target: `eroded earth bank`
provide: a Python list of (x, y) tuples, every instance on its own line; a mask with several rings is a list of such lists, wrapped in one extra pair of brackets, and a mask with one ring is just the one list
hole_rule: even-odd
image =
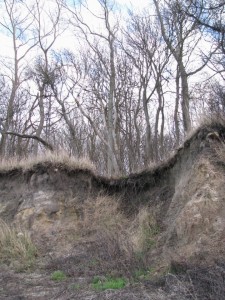
[(1, 221), (0, 262), (0, 299), (151, 299), (225, 299), (225, 255), (224, 251), (225, 231), (225, 126), (223, 122), (211, 122), (200, 127), (194, 132), (168, 161), (160, 165), (126, 177), (110, 179), (98, 176), (93, 170), (64, 158), (50, 156), (33, 163), (24, 162), (17, 166), (1, 166), (0, 177), (0, 215)]

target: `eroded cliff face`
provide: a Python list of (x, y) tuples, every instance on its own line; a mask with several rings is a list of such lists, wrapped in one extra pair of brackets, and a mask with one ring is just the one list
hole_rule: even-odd
[(24, 172), (20, 169), (11, 171), (6, 174), (2, 174), (0, 178), (0, 217), (6, 221), (29, 230), (33, 238), (45, 252), (51, 251), (53, 248), (64, 251), (67, 246), (67, 235), (72, 234), (76, 222), (81, 216), (81, 206), (86, 201), (94, 200), (98, 192), (92, 184), (93, 175), (90, 171), (84, 170), (76, 170), (71, 173), (64, 169), (48, 163), (37, 165), (30, 171)]
[(177, 185), (170, 205), (164, 219), (164, 223), (166, 227), (163, 243), (163, 255), (165, 260), (171, 259), (171, 260), (189, 263), (209, 263), (221, 258), (223, 261), (224, 253), (224, 249), (223, 245), (225, 236), (225, 214), (224, 181), (225, 183), (224, 171), (216, 167), (203, 156), (193, 165), (186, 175), (182, 177)]
[(53, 248), (59, 255), (70, 250), (76, 240), (76, 226), (83, 217), (85, 204), (94, 202), (99, 196), (106, 195), (120, 200), (120, 209), (129, 221), (133, 218), (141, 207), (147, 207), (157, 223), (160, 229), (155, 240), (155, 244), (150, 251), (153, 261), (167, 265), (171, 260), (182, 261), (210, 261), (224, 256), (223, 244), (225, 237), (225, 171), (223, 159), (219, 158), (215, 150), (224, 147), (225, 126), (219, 122), (199, 128), (167, 162), (151, 170), (146, 170), (138, 174), (132, 174), (126, 178), (112, 179), (103, 178), (86, 169), (79, 169), (69, 170), (62, 165), (45, 162), (34, 165), (30, 170), (14, 169), (0, 174), (0, 217), (9, 223), (13, 223), (26, 228), (31, 232), (33, 239), (39, 244), (40, 252), (51, 252)]

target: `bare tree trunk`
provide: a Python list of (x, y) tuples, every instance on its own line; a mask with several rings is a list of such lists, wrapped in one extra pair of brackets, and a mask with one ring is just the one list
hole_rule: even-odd
[(189, 132), (191, 129), (191, 122), (189, 104), (190, 100), (188, 84), (188, 76), (185, 70), (183, 63), (180, 63), (179, 65), (181, 78), (182, 94), (182, 101), (181, 103), (183, 120), (184, 130), (185, 132)]
[[(14, 114), (13, 110), (13, 106), (16, 95), (16, 91), (17, 87), (14, 80), (11, 93), (8, 103), (6, 119), (6, 121), (4, 125), (4, 131), (8, 131), (12, 122)], [(5, 156), (6, 147), (7, 143), (7, 135), (2, 135), (1, 141), (0, 144), (0, 156)]]
[(161, 109), (160, 104), (159, 105), (156, 112), (155, 125), (154, 142), (154, 156), (156, 157), (154, 157), (157, 162), (159, 159), (159, 148), (158, 141), (159, 135), (158, 133), (159, 119)]
[(115, 86), (116, 84), (115, 79), (116, 73), (115, 75), (114, 54), (114, 36), (110, 36), (112, 37), (109, 37), (110, 59), (110, 84), (109, 89), (108, 110), (108, 142), (108, 172), (109, 176), (111, 176), (119, 173), (119, 169), (116, 156), (116, 149), (118, 154), (118, 147), (116, 147), (116, 135), (115, 128), (116, 124), (114, 122), (115, 118), (116, 118), (115, 99), (114, 100), (115, 94)]
[(176, 140), (176, 144), (175, 142), (176, 148), (180, 143), (180, 136), (179, 119), (179, 115), (178, 117), (179, 109), (180, 91), (180, 80), (179, 67), (177, 64), (176, 81), (176, 98), (175, 102), (174, 119), (175, 128)]
[[(163, 108), (164, 110), (163, 96), (162, 92), (161, 77), (159, 73), (158, 75), (156, 85), (156, 89), (158, 97), (158, 107), (156, 112), (155, 127), (155, 136), (154, 140), (155, 158), (156, 161), (159, 161), (159, 154), (162, 154), (163, 143), (164, 137), (164, 113)], [(161, 113), (161, 118), (160, 135), (158, 131), (159, 126), (160, 115)]]
[[(15, 28), (13, 26), (13, 40), (14, 60), (14, 73), (13, 75), (14, 77), (12, 81), (11, 93), (9, 99), (7, 109), (6, 121), (4, 125), (4, 131), (8, 131), (12, 122), (14, 114), (13, 106), (15, 101), (16, 95), (17, 90), (19, 85), (18, 68), (18, 52), (16, 42)], [(1, 140), (0, 147), (0, 155), (3, 156), (5, 155), (6, 146), (7, 142), (7, 135), (3, 135)]]
[(156, 11), (160, 22), (161, 30), (163, 37), (167, 45), (174, 57), (178, 64), (180, 72), (181, 79), (182, 99), (182, 111), (183, 121), (184, 131), (187, 133), (191, 128), (191, 121), (189, 107), (189, 103), (190, 99), (188, 87), (188, 75), (185, 69), (185, 68), (182, 58), (183, 60), (183, 45), (185, 38), (182, 37), (183, 31), (182, 33), (182, 28), (183, 24), (178, 24), (176, 25), (180, 26), (179, 31), (177, 34), (177, 47), (175, 48), (172, 43), (173, 42), (169, 36), (167, 34), (164, 24), (163, 18), (159, 8), (159, 5), (157, 0), (153, 0), (155, 5)]
[(164, 140), (164, 130), (165, 122), (164, 107), (164, 102), (161, 109), (161, 123), (160, 138), (160, 151), (161, 157), (165, 158), (164, 157), (165, 153)]
[[(43, 130), (45, 118), (44, 103), (44, 87), (40, 87), (39, 92), (38, 102), (40, 119), (36, 132), (36, 136), (39, 138), (41, 137), (41, 134)], [(38, 154), (38, 140), (35, 140), (34, 142), (34, 146), (33, 150), (35, 156), (36, 155)]]
[(146, 137), (146, 146), (145, 144), (146, 150), (145, 152), (146, 156), (146, 162), (147, 164), (151, 162), (153, 160), (152, 145), (152, 134), (151, 130), (150, 119), (149, 115), (148, 108), (147, 91), (146, 92), (147, 87), (144, 87), (143, 90), (143, 96), (142, 96), (144, 115), (145, 115), (146, 131), (145, 135)]

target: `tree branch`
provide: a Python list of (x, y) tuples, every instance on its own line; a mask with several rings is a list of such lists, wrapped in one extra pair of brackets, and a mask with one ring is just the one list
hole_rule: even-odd
[(23, 138), (32, 139), (36, 140), (42, 144), (51, 151), (53, 152), (54, 150), (53, 146), (49, 143), (40, 137), (36, 136), (37, 135), (21, 134), (16, 132), (6, 131), (7, 132), (2, 131), (1, 133), (3, 134), (7, 134), (17, 136)]

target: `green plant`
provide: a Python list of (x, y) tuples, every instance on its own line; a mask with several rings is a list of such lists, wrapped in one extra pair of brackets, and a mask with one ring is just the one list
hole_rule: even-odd
[(129, 230), (129, 232), (130, 238), (133, 244), (134, 251), (140, 253), (145, 253), (147, 252), (155, 246), (157, 241), (157, 236), (160, 234), (161, 230), (160, 226), (157, 223), (155, 216), (145, 207), (143, 207), (138, 213), (135, 217), (133, 221)]
[(99, 263), (97, 259), (93, 259), (89, 262), (89, 266), (95, 266), (99, 264), (97, 263)]
[(92, 280), (92, 285), (94, 289), (104, 291), (102, 290), (113, 289), (120, 289), (126, 286), (126, 280), (123, 278), (106, 278), (102, 279), (99, 277), (94, 277), (93, 282)]
[(150, 279), (155, 270), (154, 268), (149, 268), (145, 269), (139, 269), (134, 272), (134, 280), (137, 281), (141, 280), (142, 279)]
[(142, 230), (142, 238), (143, 238), (142, 242), (142, 246), (144, 251), (147, 251), (153, 248), (156, 244), (156, 237), (160, 232), (160, 227), (156, 224), (144, 224)]
[(138, 251), (135, 251), (134, 253), (136, 260), (140, 261), (144, 261), (146, 256), (146, 252), (142, 250)]
[(59, 270), (55, 271), (51, 274), (51, 279), (55, 281), (62, 281), (66, 279), (66, 276), (64, 272)]
[(137, 270), (134, 272), (134, 275), (135, 279), (140, 279), (145, 278), (148, 273), (147, 270), (141, 269)]

